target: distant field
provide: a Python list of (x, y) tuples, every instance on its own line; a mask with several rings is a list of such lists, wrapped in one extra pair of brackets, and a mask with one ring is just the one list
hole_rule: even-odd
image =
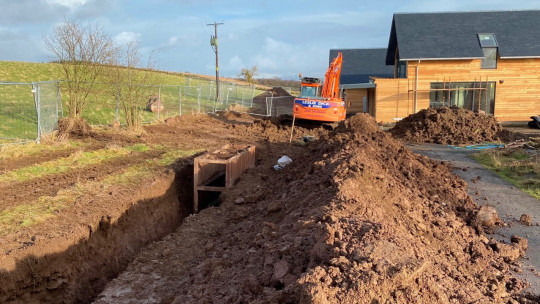
[[(264, 88), (256, 88), (245, 83), (233, 80), (221, 80), (221, 90), (219, 102), (215, 102), (215, 83), (211, 76), (155, 71), (150, 71), (152, 82), (145, 89), (145, 96), (155, 96), (160, 95), (164, 108), (160, 113), (155, 113), (145, 110), (141, 111), (143, 123), (149, 123), (169, 117), (225, 109), (236, 104), (246, 107), (250, 107), (252, 98), (262, 93)], [(62, 79), (61, 65), (53, 63), (39, 63), (0, 61), (0, 128), (0, 143), (22, 140), (34, 140), (37, 136), (37, 119), (36, 108), (31, 84), (4, 84), (8, 83), (28, 83), (44, 81), (57, 81)], [(121, 124), (125, 123), (120, 105), (112, 94), (109, 86), (105, 83), (98, 83), (82, 115), (91, 125), (111, 125), (117, 118)], [(52, 84), (42, 85), (40, 106), (47, 111), (42, 116), (41, 122), (49, 124), (67, 114), (66, 102), (68, 98), (63, 87), (65, 83), (60, 82), (60, 99), (57, 100), (56, 86)], [(140, 100), (140, 108), (144, 109), (148, 100)]]

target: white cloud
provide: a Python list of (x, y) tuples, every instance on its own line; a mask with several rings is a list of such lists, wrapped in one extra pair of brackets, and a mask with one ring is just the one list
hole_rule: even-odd
[(124, 45), (128, 43), (133, 41), (137, 41), (138, 39), (141, 35), (140, 33), (128, 32), (121, 32), (114, 37), (115, 42), (121, 45)]
[(233, 33), (229, 33), (227, 36), (227, 40), (230, 41), (237, 41), (239, 40), (239, 36), (238, 35)]
[(178, 38), (177, 36), (173, 36), (169, 38), (168, 43), (170, 45), (176, 45), (178, 42)]
[(228, 68), (234, 71), (235, 69), (239, 71), (240, 71), (240, 69), (244, 67), (244, 64), (241, 58), (237, 55), (236, 55), (232, 57), (231, 57), (228, 62)]
[(87, 0), (47, 0), (45, 1), (49, 4), (60, 5), (70, 8), (73, 8), (84, 5), (86, 4)]

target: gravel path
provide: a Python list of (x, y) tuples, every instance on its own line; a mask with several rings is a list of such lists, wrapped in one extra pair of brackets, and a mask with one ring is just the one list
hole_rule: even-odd
[[(497, 228), (493, 237), (500, 241), (510, 243), (510, 236), (515, 235), (527, 238), (529, 247), (525, 257), (521, 260), (523, 264), (522, 271), (518, 276), (528, 281), (530, 285), (529, 291), (535, 294), (540, 294), (540, 201), (515, 187), (478, 163), (468, 156), (478, 151), (464, 150), (458, 150), (441, 145), (431, 144), (415, 144), (408, 147), (413, 151), (436, 160), (447, 161), (454, 167), (454, 172), (468, 183), (468, 193), (478, 205), (488, 204), (494, 206), (498, 211), (500, 217), (508, 226)], [(529, 214), (532, 219), (532, 226), (522, 225), (519, 220), (522, 214)]]

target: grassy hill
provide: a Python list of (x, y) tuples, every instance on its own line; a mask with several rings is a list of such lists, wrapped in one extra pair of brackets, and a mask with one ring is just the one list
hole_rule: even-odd
[[(164, 108), (159, 114), (148, 111), (142, 111), (142, 121), (146, 123), (173, 116), (218, 110), (222, 110), (236, 104), (247, 106), (253, 97), (260, 94), (266, 87), (255, 87), (246, 83), (233, 79), (222, 78), (220, 100), (215, 102), (215, 79), (211, 76), (150, 70), (150, 76), (151, 82), (146, 84), (145, 93), (147, 97), (160, 95)], [(0, 118), (0, 140), (5, 139), (35, 139), (37, 135), (37, 119), (36, 106), (30, 83), (34, 82), (62, 80), (63, 76), (60, 64), (54, 63), (39, 63), (4, 61), (0, 61)], [(117, 119), (123, 124), (123, 116), (116, 100), (107, 83), (97, 85), (89, 100), (88, 105), (83, 113), (83, 117), (92, 125), (106, 125), (111, 124)], [(67, 97), (62, 89), (63, 82), (60, 82), (60, 103), (58, 100), (56, 84), (40, 85), (40, 97), (41, 112), (41, 124), (54, 125), (58, 118), (67, 115), (66, 101)], [(146, 107), (147, 99), (139, 101), (141, 109)], [(26, 83), (26, 85), (5, 84), (9, 82)], [(149, 70), (138, 69), (141, 74)]]

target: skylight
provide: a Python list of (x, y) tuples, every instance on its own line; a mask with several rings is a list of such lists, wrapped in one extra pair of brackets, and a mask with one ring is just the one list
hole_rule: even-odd
[(478, 34), (478, 37), (480, 44), (482, 48), (489, 47), (498, 47), (498, 45), (494, 34)]

